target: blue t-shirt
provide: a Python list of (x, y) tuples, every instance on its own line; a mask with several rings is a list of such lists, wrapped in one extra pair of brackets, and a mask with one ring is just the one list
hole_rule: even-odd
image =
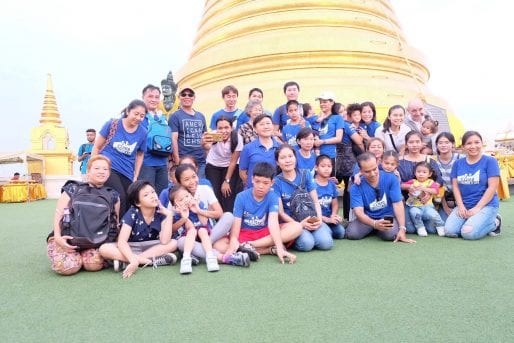
[[(340, 115), (332, 114), (329, 118), (320, 123), (319, 131), (319, 139), (321, 140), (326, 139), (330, 139), (336, 137), (336, 131), (340, 129), (345, 129), (344, 120)], [(336, 158), (336, 144), (323, 144), (320, 148), (320, 154), (324, 154), (329, 156), (331, 158)]]
[[(288, 122), (282, 129), (282, 137), (284, 141), (285, 142), (293, 147), (298, 145), (296, 139), (296, 137), (298, 133), (302, 128), (301, 124), (292, 124)], [(305, 121), (305, 127), (311, 128), (309, 122)]]
[(262, 145), (259, 138), (255, 139), (255, 140), (244, 146), (240, 156), (239, 169), (247, 171), (248, 178), (246, 187), (250, 189), (253, 185), (252, 180), (253, 173), (253, 169), (256, 163), (261, 162), (265, 162), (269, 163), (274, 167), (276, 166), (275, 157), (275, 150), (279, 148), (279, 143), (273, 138), (273, 146), (269, 149)]
[[(451, 173), (451, 179), (457, 179), (458, 184), (464, 205), (467, 209), (471, 209), (480, 201), (488, 186), (488, 177), (500, 177), (500, 172), (497, 160), (491, 156), (483, 155), (477, 163), (469, 164), (465, 158), (458, 159), (454, 162)], [(499, 207), (499, 199), (497, 193), (495, 193), (492, 199), (486, 206), (495, 207)]]
[(364, 124), (366, 125), (366, 130), (369, 137), (374, 137), (376, 129), (382, 125), (377, 121), (372, 121), (368, 124)]
[(364, 208), (364, 213), (373, 219), (381, 219), (387, 215), (394, 215), (393, 204), (399, 202), (403, 199), (400, 188), (400, 183), (397, 177), (392, 173), (381, 171), (379, 173), (379, 183), (377, 188), (372, 187), (367, 181), (365, 177), (361, 177), (361, 184), (359, 185), (353, 184), (350, 189), (350, 204), (351, 208), (362, 207)]
[(194, 115), (188, 114), (181, 109), (179, 109), (170, 116), (169, 125), (173, 133), (178, 133), (179, 158), (188, 155), (194, 156), (199, 163), (205, 163), (205, 153), (201, 144), (201, 140), (203, 133), (207, 131), (206, 119), (202, 113), (195, 111)]
[(298, 170), (307, 170), (312, 174), (310, 175), (314, 176), (315, 170), (314, 171), (317, 156), (315, 154), (313, 150), (310, 151), (310, 157), (304, 157), (300, 152), (300, 146), (295, 146), (297, 160), (297, 164), (296, 165)]
[(304, 119), (310, 124), (312, 129), (317, 132), (319, 132), (320, 124), (321, 123), (316, 121), (318, 117), (317, 115), (313, 115)]
[(81, 162), (80, 169), (81, 174), (86, 174), (87, 170), (87, 163), (89, 160), (91, 156), (90, 154), (95, 144), (91, 143), (86, 143), (81, 145), (78, 151), (78, 156), (80, 156), (85, 153), (89, 153), (89, 155), (84, 158)]
[(344, 131), (343, 136), (341, 143), (346, 144), (352, 143), (351, 142), (351, 136), (356, 133), (357, 133), (356, 129), (348, 122), (343, 120), (344, 127)]
[[(137, 152), (142, 151), (142, 152), (146, 151), (146, 140), (147, 130), (140, 125), (137, 128), (133, 133), (130, 133), (125, 130), (122, 123), (122, 119), (119, 119), (116, 131), (110, 142), (101, 152), (101, 154), (108, 157), (111, 161), (111, 168), (120, 173), (132, 181), (134, 176), (135, 163)], [(103, 137), (107, 139), (110, 129), (111, 119), (104, 124), (99, 133)]]
[[(283, 206), (284, 212), (290, 216), (292, 215), (290, 207), (291, 196), (298, 186), (300, 186), (302, 174), (302, 172), (297, 170), (295, 179), (291, 182), (297, 186), (296, 188), (288, 182), (282, 180), (283, 174), (281, 173), (274, 178), (274, 182), (273, 189), (277, 196), (281, 198)], [(316, 184), (310, 173), (305, 173), (305, 189), (310, 193), (311, 191), (316, 189)]]
[(236, 129), (239, 129), (240, 126), (246, 123), (250, 120), (250, 118), (247, 113), (243, 111), (237, 118), (236, 127)]
[[(272, 119), (272, 123), (275, 125), (279, 125), (283, 128), (286, 124), (287, 126), (287, 121), (290, 119), (287, 113), (286, 107), (286, 103), (282, 105), (277, 107), (274, 112)], [(303, 109), (302, 104), (298, 104), (298, 114), (303, 117)]]
[(278, 197), (273, 191), (269, 191), (261, 201), (257, 201), (252, 194), (254, 188), (250, 188), (241, 192), (236, 196), (233, 213), (235, 218), (241, 218), (241, 228), (249, 230), (259, 230), (268, 227), (268, 216), (270, 212), (278, 213)]
[(148, 225), (145, 220), (140, 210), (136, 207), (132, 206), (125, 214), (122, 219), (121, 224), (127, 224), (131, 229), (131, 233), (129, 237), (129, 242), (140, 242), (145, 241), (158, 240), (161, 229), (162, 220), (163, 222), (167, 217), (161, 213), (155, 212), (154, 217)]
[(227, 117), (232, 120), (235, 115), (237, 120), (239, 120), (239, 117), (242, 115), (243, 111), (239, 109), (230, 112), (223, 110), (225, 109), (220, 109), (220, 110), (214, 113), (211, 118), (210, 127), (211, 130), (216, 130), (217, 126), (216, 127), (216, 122), (219, 117), (223, 116)]
[(317, 188), (318, 199), (321, 207), (322, 215), (329, 218), (332, 214), (332, 200), (337, 198), (338, 194), (337, 187), (334, 182), (329, 180), (327, 184), (323, 186), (316, 182)]
[[(168, 156), (158, 156), (149, 152), (145, 149), (143, 164), (145, 166), (150, 166), (154, 167), (159, 166), (167, 166), (168, 160)], [(163, 124), (168, 125), (168, 123), (165, 116), (159, 113), (159, 114), (154, 115), (151, 113), (147, 113), (141, 124), (148, 131), (149, 120), (147, 116), (153, 115), (156, 121), (161, 120)]]

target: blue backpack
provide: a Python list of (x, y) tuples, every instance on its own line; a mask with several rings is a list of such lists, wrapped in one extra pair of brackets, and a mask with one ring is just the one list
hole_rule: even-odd
[(159, 156), (168, 156), (172, 151), (171, 129), (168, 125), (167, 120), (162, 116), (157, 121), (153, 114), (147, 114), (146, 117), (148, 120), (147, 145), (147, 151), (152, 154)]

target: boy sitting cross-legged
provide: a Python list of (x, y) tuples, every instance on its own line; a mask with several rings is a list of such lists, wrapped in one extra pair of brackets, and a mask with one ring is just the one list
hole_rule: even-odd
[(285, 248), (284, 243), (291, 242), (301, 234), (302, 228), (300, 224), (296, 222), (291, 222), (283, 224), (279, 226), (278, 215), (278, 198), (276, 194), (270, 191), (273, 184), (274, 169), (269, 163), (261, 162), (255, 165), (252, 178), (253, 187), (246, 190), (238, 194), (235, 200), (234, 211), (234, 222), (230, 234), (230, 243), (227, 254), (230, 254), (238, 250), (243, 252), (256, 250), (258, 254), (270, 254), (277, 255), (282, 264), (286, 258), (290, 264), (294, 263), (296, 259), (295, 255), (288, 252)]

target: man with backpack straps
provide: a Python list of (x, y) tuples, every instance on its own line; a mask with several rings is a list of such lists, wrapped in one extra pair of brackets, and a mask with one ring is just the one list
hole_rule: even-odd
[(86, 132), (86, 137), (88, 142), (81, 145), (78, 152), (77, 157), (78, 162), (81, 162), (80, 168), (81, 176), (82, 181), (86, 182), (86, 166), (89, 159), (91, 155), (93, 149), (96, 136), (96, 129), (87, 129)]
[(171, 131), (165, 116), (158, 109), (161, 92), (159, 87), (149, 84), (142, 90), (142, 96), (148, 111), (144, 119), (141, 124), (148, 131), (147, 138), (147, 150), (145, 151), (143, 163), (139, 176), (139, 180), (144, 180), (148, 181), (154, 185), (155, 189), (158, 194), (168, 186), (168, 160), (169, 156), (172, 152)]

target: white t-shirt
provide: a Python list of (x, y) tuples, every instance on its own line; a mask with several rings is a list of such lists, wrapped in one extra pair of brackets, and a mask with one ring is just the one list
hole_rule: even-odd
[[(383, 140), (385, 144), (385, 151), (391, 150), (395, 150), (399, 153), (401, 149), (405, 144), (405, 136), (408, 132), (412, 131), (408, 125), (401, 123), (400, 129), (398, 133), (393, 133), (390, 128), (385, 132), (383, 132), (383, 127), (381, 126), (377, 128), (375, 132), (375, 136)], [(394, 142), (394, 146), (391, 140), (391, 137)], [(396, 145), (396, 149), (394, 147)]]
[[(231, 143), (230, 139), (225, 142), (218, 142), (212, 145), (206, 158), (206, 163), (219, 167), (227, 167), (229, 166), (232, 154), (231, 149)], [(238, 143), (234, 151), (241, 151), (243, 147), (243, 142), (238, 139)]]

